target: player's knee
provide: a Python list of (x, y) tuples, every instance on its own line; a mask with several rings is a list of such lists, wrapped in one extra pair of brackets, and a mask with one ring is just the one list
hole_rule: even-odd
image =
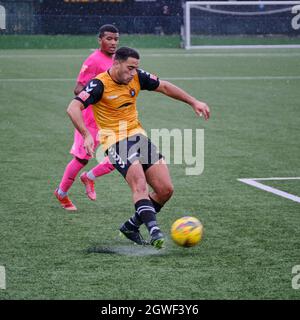
[(161, 188), (160, 189), (158, 193), (159, 197), (164, 201), (165, 201), (169, 200), (172, 196), (174, 191), (174, 188), (172, 184), (170, 183), (169, 183), (165, 185)]
[(172, 197), (174, 190), (174, 188), (172, 184), (171, 183), (167, 185), (165, 191), (165, 196), (168, 198), (166, 199), (170, 199)]

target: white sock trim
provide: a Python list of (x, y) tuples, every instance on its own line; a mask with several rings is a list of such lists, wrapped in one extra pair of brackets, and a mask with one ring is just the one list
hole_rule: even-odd
[(157, 230), (159, 230), (161, 229), (157, 226), (155, 226), (151, 228), (149, 233), (150, 233), (151, 236), (153, 232)]
[(62, 191), (59, 187), (58, 190), (59, 191), (57, 191), (59, 195), (59, 196), (64, 197), (67, 195), (67, 192)]
[(87, 174), (87, 176), (89, 179), (94, 181), (96, 178), (91, 169)]

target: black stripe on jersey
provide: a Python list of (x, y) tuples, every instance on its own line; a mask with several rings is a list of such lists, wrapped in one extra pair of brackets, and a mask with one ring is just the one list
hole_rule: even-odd
[(92, 79), (85, 87), (75, 98), (75, 99), (79, 101), (83, 104), (85, 108), (92, 104), (94, 104), (101, 100), (104, 90), (104, 86), (101, 80), (97, 79)]
[(130, 106), (131, 105), (133, 104), (131, 103), (126, 103), (122, 105), (117, 108), (118, 109)]
[(141, 88), (141, 90), (146, 90), (151, 91), (156, 90), (160, 83), (159, 78), (141, 69), (138, 69), (137, 71), (140, 84)]

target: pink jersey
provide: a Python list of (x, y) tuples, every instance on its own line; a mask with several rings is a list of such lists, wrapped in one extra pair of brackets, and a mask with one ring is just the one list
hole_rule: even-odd
[[(85, 60), (83, 64), (79, 74), (77, 78), (77, 82), (85, 86), (88, 82), (99, 74), (109, 69), (112, 65), (113, 61), (111, 57), (109, 57), (100, 51), (100, 49), (97, 49)], [(84, 121), (87, 127), (98, 128), (95, 122), (92, 107), (91, 105), (82, 112)]]

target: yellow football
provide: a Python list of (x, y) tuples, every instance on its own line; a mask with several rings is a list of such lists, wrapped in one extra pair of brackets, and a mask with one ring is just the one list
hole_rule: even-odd
[(189, 216), (185, 216), (176, 220), (172, 225), (171, 230), (171, 236), (174, 242), (178, 245), (184, 247), (191, 247), (196, 245), (201, 241), (203, 234), (203, 226), (202, 224), (197, 218)]

